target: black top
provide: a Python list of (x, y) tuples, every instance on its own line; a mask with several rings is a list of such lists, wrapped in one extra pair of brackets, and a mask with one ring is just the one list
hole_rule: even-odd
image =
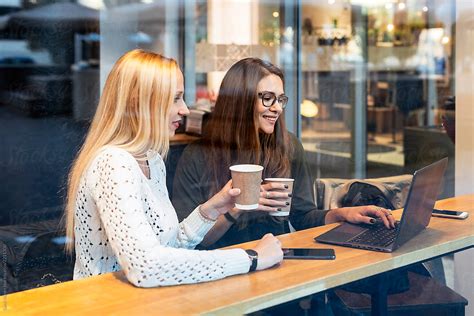
[[(196, 206), (205, 202), (210, 198), (211, 182), (213, 178), (209, 175), (212, 171), (207, 155), (206, 146), (201, 139), (187, 146), (182, 155), (177, 167), (174, 181), (172, 201), (180, 221), (187, 217)], [(294, 148), (294, 153), (290, 160), (291, 165), (290, 177), (295, 179), (293, 190), (292, 204), (289, 217), (291, 224), (296, 230), (300, 230), (316, 226), (324, 225), (324, 221), (327, 211), (317, 210), (313, 199), (314, 195), (312, 179), (305, 159), (303, 147), (297, 138), (290, 132), (290, 140)], [(207, 248), (212, 249), (259, 239), (267, 233), (277, 235), (289, 232), (288, 221), (284, 218), (271, 216), (264, 212), (248, 212), (242, 214), (223, 236), (214, 244)], [(231, 178), (229, 169), (221, 171), (228, 173)], [(242, 222), (248, 222), (244, 226)]]

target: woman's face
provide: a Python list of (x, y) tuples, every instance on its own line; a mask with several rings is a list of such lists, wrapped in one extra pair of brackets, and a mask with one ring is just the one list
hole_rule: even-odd
[(258, 125), (259, 131), (269, 134), (273, 133), (275, 125), (277, 121), (283, 110), (281, 104), (276, 100), (273, 105), (268, 107), (264, 106), (263, 102), (266, 102), (266, 104), (270, 104), (272, 100), (267, 98), (268, 96), (272, 97), (272, 93), (278, 98), (284, 95), (283, 83), (279, 76), (272, 74), (270, 74), (259, 81), (257, 88), (258, 97), (255, 105), (257, 110), (258, 116)]
[(178, 68), (177, 73), (177, 85), (176, 96), (175, 94), (173, 105), (171, 106), (169, 120), (169, 126), (170, 136), (174, 136), (176, 129), (178, 129), (182, 121), (183, 116), (189, 115), (189, 111), (185, 102), (183, 98), (184, 94), (184, 80), (182, 72)]

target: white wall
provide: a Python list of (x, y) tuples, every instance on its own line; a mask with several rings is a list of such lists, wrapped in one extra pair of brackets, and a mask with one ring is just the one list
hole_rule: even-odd
[[(247, 0), (208, 0), (208, 28), (208, 43), (213, 44), (227, 44), (250, 45), (258, 44), (259, 37), (258, 28), (258, 21), (259, 7), (257, 1)], [(216, 93), (219, 91), (220, 84), (225, 74), (225, 71), (212, 71), (208, 73), (208, 89)]]
[[(474, 3), (470, 0), (456, 0), (456, 53), (455, 60), (456, 68), (455, 72), (456, 118), (455, 175), (455, 192), (456, 196), (474, 192), (474, 73)], [(455, 280), (454, 284), (455, 290), (466, 298), (469, 302), (466, 311), (466, 315), (474, 315), (474, 249), (455, 254), (454, 270), (455, 274)]]

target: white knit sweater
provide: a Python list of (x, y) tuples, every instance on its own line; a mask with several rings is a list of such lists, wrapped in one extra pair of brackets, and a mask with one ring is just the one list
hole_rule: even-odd
[(125, 150), (110, 145), (101, 149), (82, 177), (76, 198), (75, 229), (75, 243), (76, 259), (73, 279), (78, 279), (122, 269), (130, 282), (136, 286), (147, 287), (203, 282), (248, 272), (250, 264), (248, 256), (243, 249), (204, 251), (190, 250), (200, 243), (214, 223), (202, 217), (197, 208), (182, 222), (178, 223), (177, 216), (168, 196), (164, 163), (160, 155), (149, 155), (150, 179), (146, 178), (133, 156)]

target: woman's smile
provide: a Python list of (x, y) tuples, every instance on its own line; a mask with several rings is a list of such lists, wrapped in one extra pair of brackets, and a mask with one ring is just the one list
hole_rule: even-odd
[(277, 115), (263, 115), (263, 118), (267, 120), (270, 124), (275, 124), (279, 116)]

